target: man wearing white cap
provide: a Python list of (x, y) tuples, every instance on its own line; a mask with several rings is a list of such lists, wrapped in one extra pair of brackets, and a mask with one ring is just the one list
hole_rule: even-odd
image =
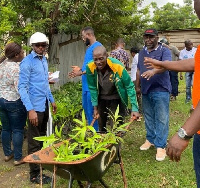
[[(42, 148), (42, 143), (33, 139), (35, 137), (41, 136), (45, 136), (46, 134), (48, 118), (49, 118), (49, 102), (51, 103), (54, 114), (56, 111), (56, 105), (53, 97), (49, 87), (48, 74), (48, 66), (47, 61), (44, 55), (47, 46), (49, 41), (44, 33), (36, 32), (31, 36), (30, 40), (30, 44), (33, 50), (30, 54), (23, 59), (20, 65), (19, 82), (18, 87), (22, 102), (25, 106), (28, 113), (28, 154), (34, 153)], [(40, 184), (40, 169), (39, 165), (34, 164), (30, 164), (30, 182)], [(47, 176), (43, 175), (42, 176), (43, 185), (51, 182), (51, 178)]]

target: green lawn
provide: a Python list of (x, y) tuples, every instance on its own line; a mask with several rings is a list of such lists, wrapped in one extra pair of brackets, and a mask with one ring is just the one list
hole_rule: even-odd
[[(129, 188), (157, 188), (161, 187), (172, 188), (176, 187), (185, 188), (196, 188), (194, 169), (193, 171), (192, 146), (192, 142), (182, 155), (181, 161), (178, 163), (170, 161), (168, 157), (162, 162), (155, 161), (156, 149), (152, 148), (147, 151), (140, 151), (139, 148), (141, 144), (145, 141), (145, 133), (144, 121), (141, 122), (134, 122), (130, 128), (130, 132), (127, 133), (124, 138), (124, 142), (122, 145), (122, 150), (121, 154), (123, 159), (124, 167)], [(170, 102), (170, 127), (169, 138), (174, 134), (185, 121), (188, 117), (191, 104), (185, 104), (185, 85), (184, 81), (180, 81), (179, 89), (180, 93), (176, 101)], [(108, 185), (112, 188), (123, 188), (123, 181), (119, 164), (113, 164), (103, 178)], [(58, 187), (66, 187), (68, 183), (67, 180), (62, 179), (58, 178), (56, 183)], [(92, 187), (97, 188), (103, 187), (99, 182), (95, 182)], [(72, 187), (78, 187), (75, 181)]]

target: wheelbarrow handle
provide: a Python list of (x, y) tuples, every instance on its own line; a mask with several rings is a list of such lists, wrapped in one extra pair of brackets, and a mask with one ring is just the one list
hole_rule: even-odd
[[(124, 128), (127, 130), (129, 130), (129, 128), (132, 122), (136, 120), (137, 119), (134, 115), (129, 122), (129, 124)], [(126, 133), (126, 131), (121, 131), (119, 134), (120, 137), (123, 137)]]
[(90, 125), (93, 126), (95, 122), (97, 119), (95, 118), (94, 117)]
[(135, 116), (133, 116), (130, 121), (129, 124), (124, 128), (128, 130), (130, 126), (133, 121), (137, 120), (137, 117)]

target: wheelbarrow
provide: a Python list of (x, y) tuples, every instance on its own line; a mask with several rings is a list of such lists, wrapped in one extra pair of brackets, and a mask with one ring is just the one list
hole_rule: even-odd
[[(69, 180), (68, 188), (72, 188), (73, 180), (77, 180), (80, 186), (83, 187), (81, 181), (87, 181), (87, 188), (90, 188), (95, 181), (99, 181), (105, 188), (108, 188), (108, 185), (103, 181), (102, 176), (106, 173), (113, 163), (118, 163), (120, 166), (124, 184), (124, 188), (127, 188), (127, 183), (124, 170), (122, 158), (120, 152), (120, 144), (111, 144), (106, 147), (111, 151), (102, 151), (98, 152), (91, 156), (87, 158), (75, 161), (68, 162), (54, 161), (55, 156), (52, 147), (45, 148), (38, 151), (25, 157), (23, 161), (27, 163), (34, 163), (40, 165), (41, 173), (42, 175), (42, 168), (44, 168), (52, 172), (53, 172), (52, 177), (51, 188), (55, 187), (55, 182), (56, 175)], [(41, 180), (41, 187), (42, 185), (42, 178)], [(125, 127), (128, 129), (129, 126)]]
[(79, 185), (81, 185), (81, 181), (87, 181), (88, 183), (87, 187), (90, 188), (92, 184), (96, 181), (98, 181), (106, 188), (108, 187), (102, 178), (105, 173), (107, 172), (111, 165), (115, 162), (120, 164), (121, 170), (123, 177), (124, 184), (126, 184), (126, 180), (124, 174), (124, 170), (122, 161), (120, 153), (120, 146), (119, 144), (117, 145), (108, 145), (108, 147), (107, 148), (111, 151), (104, 151), (98, 152), (88, 158), (70, 162), (65, 162), (55, 161), (54, 159), (55, 155), (51, 147), (46, 148), (38, 151), (25, 157), (23, 160), (28, 163), (33, 163), (41, 165), (40, 169), (44, 168), (52, 172), (53, 172), (52, 179), (51, 187), (55, 187), (55, 175), (57, 175), (65, 179), (69, 179), (69, 183), (68, 188), (72, 188), (73, 181), (76, 180), (78, 181)]

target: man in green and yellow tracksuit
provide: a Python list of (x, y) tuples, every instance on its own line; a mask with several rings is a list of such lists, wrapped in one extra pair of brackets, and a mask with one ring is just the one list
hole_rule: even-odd
[[(134, 85), (130, 77), (123, 64), (119, 61), (117, 59), (108, 57), (107, 52), (104, 46), (100, 46), (95, 48), (93, 52), (93, 60), (87, 65), (86, 70), (87, 80), (89, 88), (91, 95), (92, 104), (94, 107), (94, 112), (93, 117), (98, 119), (99, 127), (99, 131), (106, 131), (106, 125), (108, 113), (112, 112), (114, 114), (119, 104), (119, 115), (121, 115), (121, 123), (123, 122), (123, 118), (125, 115), (125, 110), (128, 105), (128, 95), (132, 106), (131, 119), (134, 115), (138, 119), (140, 115), (138, 112), (138, 108), (135, 89)], [(112, 117), (110, 120), (112, 125)]]

